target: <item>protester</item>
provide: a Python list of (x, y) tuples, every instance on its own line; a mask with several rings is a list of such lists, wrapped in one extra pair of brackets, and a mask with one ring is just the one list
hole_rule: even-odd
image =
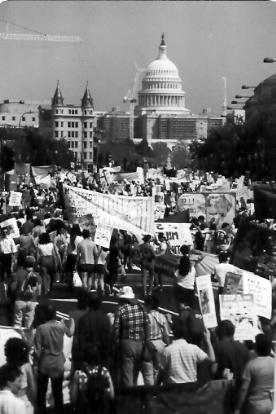
[(145, 311), (136, 299), (131, 286), (123, 286), (119, 292), (120, 304), (115, 314), (113, 329), (113, 337), (115, 345), (119, 351), (120, 358), (119, 377), (119, 384), (123, 386), (130, 386), (137, 385), (137, 377), (141, 367), (145, 385), (153, 385), (152, 364), (152, 355), (145, 356), (144, 352), (149, 339), (149, 320)]
[(214, 270), (214, 275), (217, 279), (219, 283), (220, 291), (222, 292), (223, 287), (224, 289), (226, 274), (229, 272), (235, 273), (236, 267), (229, 263), (229, 256), (227, 252), (223, 252), (221, 251), (218, 256), (219, 262), (219, 264), (215, 265)]
[(107, 260), (107, 265), (106, 284), (107, 292), (109, 295), (113, 294), (113, 289), (114, 285), (118, 278), (118, 276), (119, 264), (123, 256), (121, 251), (119, 247), (119, 242), (118, 235), (114, 234), (113, 233), (110, 242), (109, 253), (106, 260)]
[(11, 272), (15, 262), (16, 246), (14, 241), (9, 232), (8, 228), (3, 228), (1, 233), (0, 246), (0, 257), (1, 267), (2, 279), (5, 281), (9, 281), (11, 276)]
[(89, 229), (83, 229), (83, 239), (77, 246), (77, 266), (84, 286), (90, 290), (93, 284), (97, 254), (97, 248), (95, 243), (91, 239), (91, 235)]
[[(151, 239), (151, 235), (147, 235), (143, 237), (143, 241), (144, 243), (140, 246), (141, 260), (142, 281), (144, 293), (144, 297), (148, 294), (152, 294), (153, 285), (154, 281), (154, 273), (155, 257), (155, 253), (153, 248), (151, 244), (150, 245)], [(147, 288), (147, 272), (149, 275), (149, 285)]]
[(56, 272), (59, 266), (60, 258), (56, 249), (54, 245), (51, 241), (48, 233), (42, 233), (39, 238), (39, 242), (37, 251), (38, 257), (38, 262), (40, 266), (42, 282), (42, 292), (45, 296), (52, 289), (54, 281), (56, 276)]
[(79, 350), (76, 349), (76, 358), (81, 364), (85, 359), (85, 350), (87, 345), (98, 346), (101, 358), (100, 362), (108, 365), (109, 363), (111, 352), (111, 327), (109, 319), (102, 309), (102, 301), (98, 294), (94, 292), (89, 292), (88, 297), (88, 311), (79, 319), (78, 330), (76, 333), (76, 342)]
[(257, 357), (248, 362), (245, 368), (242, 378), (242, 383), (239, 390), (235, 414), (239, 414), (244, 406), (246, 414), (270, 414), (273, 408), (271, 395), (273, 390), (274, 382), (274, 356), (272, 356), (271, 349), (272, 345), (270, 339), (263, 334), (258, 334), (255, 339), (255, 349), (257, 353)]
[(66, 259), (65, 266), (66, 281), (72, 288), (73, 278), (73, 273), (76, 268), (77, 258), (77, 247), (80, 242), (83, 241), (83, 236), (82, 238), (80, 227), (78, 223), (74, 223), (71, 228), (70, 231), (70, 237), (65, 254)]
[[(38, 299), (41, 294), (41, 279), (38, 273), (34, 272), (35, 258), (32, 256), (27, 256), (25, 260), (25, 265), (17, 275), (17, 280), (15, 279), (15, 283), (17, 282), (16, 288), (14, 283), (14, 289), (15, 289), (14, 293), (15, 297), (14, 310), (14, 327), (22, 327), (31, 328), (34, 319), (35, 309), (38, 302)], [(25, 278), (21, 281), (20, 279), (22, 275)], [(25, 266), (25, 276), (24, 273), (24, 268)]]
[(166, 347), (161, 357), (161, 368), (158, 383), (168, 384), (171, 383), (178, 383), (197, 382), (197, 372), (198, 364), (206, 360), (210, 361), (210, 363), (215, 363), (215, 356), (212, 344), (211, 343), (209, 330), (205, 329), (204, 336), (207, 353), (206, 353), (197, 346), (189, 343), (186, 340), (188, 334), (186, 326), (180, 318), (175, 318), (172, 326), (172, 330), (174, 337), (173, 343)]
[(21, 370), (21, 381), (20, 388), (15, 395), (21, 399), (24, 402), (26, 414), (33, 414), (35, 409), (36, 401), (36, 385), (32, 367), (29, 361), (29, 353), (30, 349), (26, 342), (20, 338), (10, 338), (5, 344), (5, 349), (6, 363), (12, 368)]
[(107, 258), (109, 253), (109, 249), (108, 249), (101, 246), (98, 247), (97, 258), (97, 263), (95, 266), (95, 274), (94, 287), (96, 291), (98, 291), (99, 295), (104, 295), (105, 291), (105, 287), (104, 278), (106, 273), (107, 267)]
[(160, 302), (158, 297), (155, 293), (154, 295), (145, 297), (145, 309), (148, 315), (150, 328), (149, 329), (149, 336), (148, 340), (151, 344), (151, 348), (153, 351), (152, 365), (154, 382), (155, 384), (157, 379), (160, 366), (161, 355), (164, 351), (165, 347), (170, 344), (170, 328), (166, 316), (160, 312), (159, 313), (158, 307), (160, 306)]
[(7, 364), (0, 367), (0, 412), (4, 414), (27, 414), (24, 402), (19, 398), (15, 396), (19, 391), (21, 387), (21, 383), (22, 375), (21, 370), (17, 367), (11, 367)]
[(176, 279), (174, 285), (174, 293), (175, 299), (177, 303), (182, 302), (191, 307), (195, 306), (194, 305), (194, 300), (195, 278), (195, 268), (192, 266), (188, 255), (183, 255), (180, 260), (179, 267), (175, 273)]
[(249, 352), (246, 346), (242, 343), (234, 340), (235, 326), (230, 320), (224, 320), (219, 322), (216, 328), (215, 332), (217, 336), (218, 340), (214, 346), (216, 358), (216, 378), (222, 379), (223, 378), (227, 378), (228, 375), (232, 376), (235, 381), (237, 388), (241, 385), (242, 376), (244, 368), (249, 359)]
[(112, 401), (114, 398), (114, 388), (112, 379), (109, 370), (104, 366), (100, 356), (100, 351), (96, 345), (86, 344), (85, 353), (84, 351), (85, 358), (80, 369), (76, 370), (71, 383), (70, 390), (71, 401), (77, 414), (88, 414), (92, 412), (96, 414), (111, 414), (112, 410)]
[(44, 309), (45, 322), (37, 327), (34, 339), (34, 362), (37, 374), (37, 405), (39, 414), (43, 414), (46, 413), (46, 395), (49, 379), (51, 380), (52, 390), (54, 401), (54, 406), (57, 414), (61, 413), (63, 408), (63, 398), (62, 387), (64, 372), (64, 365), (65, 359), (63, 354), (64, 334), (68, 336), (72, 336), (74, 332), (74, 323), (73, 319), (70, 319), (68, 328), (64, 321), (59, 322), (56, 318), (56, 309), (51, 305), (47, 305)]

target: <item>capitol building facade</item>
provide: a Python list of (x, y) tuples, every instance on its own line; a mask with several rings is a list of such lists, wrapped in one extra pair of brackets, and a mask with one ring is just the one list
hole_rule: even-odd
[(163, 34), (159, 50), (159, 54), (158, 58), (151, 62), (145, 71), (145, 75), (142, 81), (142, 88), (138, 95), (139, 95), (139, 108), (140, 114), (149, 114), (153, 113), (164, 114), (190, 115), (190, 111), (185, 106), (185, 93), (182, 87), (182, 81), (179, 75), (178, 70), (174, 63), (167, 57), (167, 48)]
[[(186, 107), (186, 94), (183, 88), (183, 83), (176, 65), (167, 57), (167, 46), (163, 33), (158, 51), (158, 57), (149, 64), (144, 72), (137, 98), (137, 104), (135, 108), (134, 125), (134, 138), (137, 143), (142, 139), (146, 139), (149, 143), (164, 142), (171, 148), (175, 145), (181, 143), (191, 143), (194, 139), (207, 138), (208, 132), (210, 128), (222, 125), (223, 121), (221, 117), (212, 115), (207, 109), (203, 110), (201, 114), (192, 114), (190, 110)], [(105, 139), (115, 141), (128, 139), (130, 135), (129, 131), (130, 113), (124, 112), (114, 107), (112, 111), (106, 113), (100, 121), (104, 134)]]

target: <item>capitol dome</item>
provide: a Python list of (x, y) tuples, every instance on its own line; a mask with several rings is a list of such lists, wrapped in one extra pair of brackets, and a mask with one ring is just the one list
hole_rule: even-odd
[(139, 107), (141, 114), (146, 113), (186, 114), (190, 114), (190, 112), (185, 106), (185, 93), (182, 88), (182, 81), (176, 66), (167, 56), (167, 46), (166, 46), (163, 33), (160, 46), (159, 47), (159, 54), (158, 58), (151, 62), (145, 71), (144, 77), (142, 81), (142, 88), (139, 94)]

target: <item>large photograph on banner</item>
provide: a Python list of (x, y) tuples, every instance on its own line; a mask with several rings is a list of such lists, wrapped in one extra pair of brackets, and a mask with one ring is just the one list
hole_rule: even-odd
[(224, 223), (232, 223), (235, 216), (236, 200), (235, 195), (230, 193), (210, 193), (185, 193), (181, 195), (178, 199), (177, 204), (178, 212), (189, 211), (190, 217), (195, 217), (197, 218), (201, 215), (205, 217), (206, 221), (210, 221), (212, 218), (215, 219), (215, 224), (219, 227)]

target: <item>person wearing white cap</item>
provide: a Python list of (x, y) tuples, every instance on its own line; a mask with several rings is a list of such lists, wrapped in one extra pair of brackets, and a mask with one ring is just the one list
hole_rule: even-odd
[(148, 346), (149, 332), (149, 320), (147, 315), (143, 308), (135, 298), (135, 294), (130, 286), (124, 286), (120, 291), (118, 295), (120, 299), (121, 303), (115, 314), (113, 329), (113, 335), (121, 360), (119, 380), (119, 385), (124, 386), (132, 386), (136, 385), (139, 371), (141, 369), (145, 385), (153, 385), (153, 377), (151, 367), (152, 358), (147, 359), (144, 352), (146, 343)]

